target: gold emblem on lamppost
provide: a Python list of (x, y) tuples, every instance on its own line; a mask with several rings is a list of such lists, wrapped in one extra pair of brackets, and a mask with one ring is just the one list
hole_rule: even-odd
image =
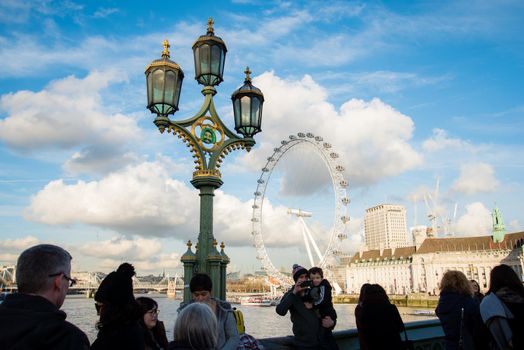
[(192, 126), (191, 133), (197, 140), (199, 144), (205, 152), (211, 153), (212, 152), (220, 147), (224, 141), (224, 132), (222, 128), (219, 123), (215, 122), (211, 117), (207, 116), (203, 116), (196, 121)]

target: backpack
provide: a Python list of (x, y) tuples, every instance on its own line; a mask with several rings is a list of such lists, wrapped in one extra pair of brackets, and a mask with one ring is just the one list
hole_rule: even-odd
[(245, 328), (244, 317), (242, 311), (235, 308), (233, 308), (232, 311), (235, 318), (236, 323), (237, 327), (238, 333), (241, 334), (245, 333)]

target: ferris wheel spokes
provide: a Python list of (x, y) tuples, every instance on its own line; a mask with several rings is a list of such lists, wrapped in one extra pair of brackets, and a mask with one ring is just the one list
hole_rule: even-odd
[(301, 224), (303, 238), (304, 242), (310, 262), (311, 266), (316, 266), (312, 255), (311, 246), (313, 246), (319, 262), (322, 260), (322, 254), (307, 225), (303, 217), (311, 217), (313, 213), (304, 211), (300, 209), (287, 209), (287, 214), (296, 216)]

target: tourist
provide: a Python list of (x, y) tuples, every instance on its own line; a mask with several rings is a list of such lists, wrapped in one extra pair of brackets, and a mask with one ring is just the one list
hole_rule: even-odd
[(114, 350), (118, 349), (127, 350), (145, 350), (144, 332), (142, 328), (139, 324), (142, 314), (133, 294), (133, 289), (132, 278), (135, 274), (134, 267), (128, 263), (122, 263), (116, 271), (112, 272), (104, 278), (95, 294), (95, 306), (100, 316), (100, 318), (97, 324), (98, 332), (97, 338), (93, 343), (91, 350)]
[(193, 276), (190, 282), (190, 289), (192, 296), (192, 300), (188, 303), (183, 303), (178, 310), (180, 313), (184, 308), (193, 303), (198, 302), (207, 304), (211, 309), (215, 315), (217, 320), (217, 348), (225, 350), (236, 350), (240, 343), (240, 338), (231, 306), (228, 302), (217, 299), (211, 297), (212, 289), (212, 283), (211, 278), (206, 274), (200, 273)]
[[(322, 269), (318, 267), (314, 267), (308, 270), (309, 279), (311, 280), (312, 284), (311, 288), (309, 292), (309, 296), (313, 303), (312, 307), (317, 312), (317, 316), (321, 319), (329, 317), (336, 322), (337, 315), (332, 302), (332, 288), (328, 280), (324, 278)], [(332, 333), (333, 328), (320, 327), (319, 336), (319, 341), (322, 348), (333, 350), (338, 350), (338, 347)]]
[(169, 350), (213, 350), (217, 349), (218, 342), (217, 325), (217, 319), (214, 312), (211, 309), (208, 304), (197, 302), (188, 305), (180, 311), (175, 323), (174, 332), (174, 341), (169, 343)]
[(438, 305), (435, 311), (442, 325), (445, 336), (445, 342), (446, 350), (465, 349), (463, 350), (485, 349), (489, 342), (485, 337), (486, 331), (483, 331), (478, 302), (473, 297), (473, 292), (470, 283), (462, 272), (451, 270), (444, 274), (440, 283), (440, 295)]
[(524, 288), (521, 280), (514, 270), (508, 266), (503, 264), (493, 268), (490, 274), (490, 287), (488, 293), (484, 298), (481, 304), (480, 309), (483, 321), (485, 322), (494, 340), (494, 345), (496, 349), (524, 349)]
[(294, 263), (292, 273), (295, 284), (289, 291), (285, 293), (280, 302), (276, 307), (276, 312), (280, 315), (284, 317), (289, 310), (291, 317), (292, 329), (294, 336), (294, 345), (295, 349), (317, 349), (320, 347), (319, 338), (320, 327), (332, 328), (336, 323), (328, 316), (320, 321), (315, 312), (311, 307), (307, 307), (307, 302), (305, 303), (302, 299), (309, 288), (308, 270)]
[(401, 338), (401, 334), (404, 330), (404, 325), (396, 306), (391, 303), (384, 289), (378, 284), (366, 285), (362, 286), (358, 304), (355, 310), (355, 315), (361, 350), (381, 350), (385, 349), (398, 350), (405, 349), (405, 346)]
[(89, 342), (87, 337), (82, 331), (72, 324), (66, 321), (66, 315), (63, 311), (59, 310), (65, 299), (68, 290), (74, 284), (75, 280), (71, 278), (71, 254), (56, 245), (42, 244), (27, 249), (18, 257), (16, 276), (18, 293), (10, 294), (0, 306), (0, 349), (6, 350), (13, 349), (25, 350), (36, 349), (60, 350), (64, 349), (73, 350), (89, 349)]
[(144, 330), (145, 350), (166, 350), (168, 343), (165, 330), (164, 323), (158, 320), (158, 315), (160, 311), (157, 303), (154, 299), (146, 297), (138, 297), (136, 300), (141, 309), (142, 318), (138, 321)]
[(477, 281), (475, 280), (471, 280), (469, 281), (473, 292), (473, 297), (478, 301), (479, 305), (485, 295), (480, 291), (480, 287)]

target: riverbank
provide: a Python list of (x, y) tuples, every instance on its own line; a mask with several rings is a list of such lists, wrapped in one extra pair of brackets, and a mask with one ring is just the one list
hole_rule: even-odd
[[(426, 294), (420, 293), (414, 293), (407, 295), (390, 295), (389, 298), (391, 302), (398, 306), (406, 307), (419, 308), (436, 308), (438, 301), (438, 296), (430, 296)], [(359, 296), (355, 294), (350, 295), (337, 295), (332, 297), (333, 303), (338, 304), (354, 304), (358, 303)]]

